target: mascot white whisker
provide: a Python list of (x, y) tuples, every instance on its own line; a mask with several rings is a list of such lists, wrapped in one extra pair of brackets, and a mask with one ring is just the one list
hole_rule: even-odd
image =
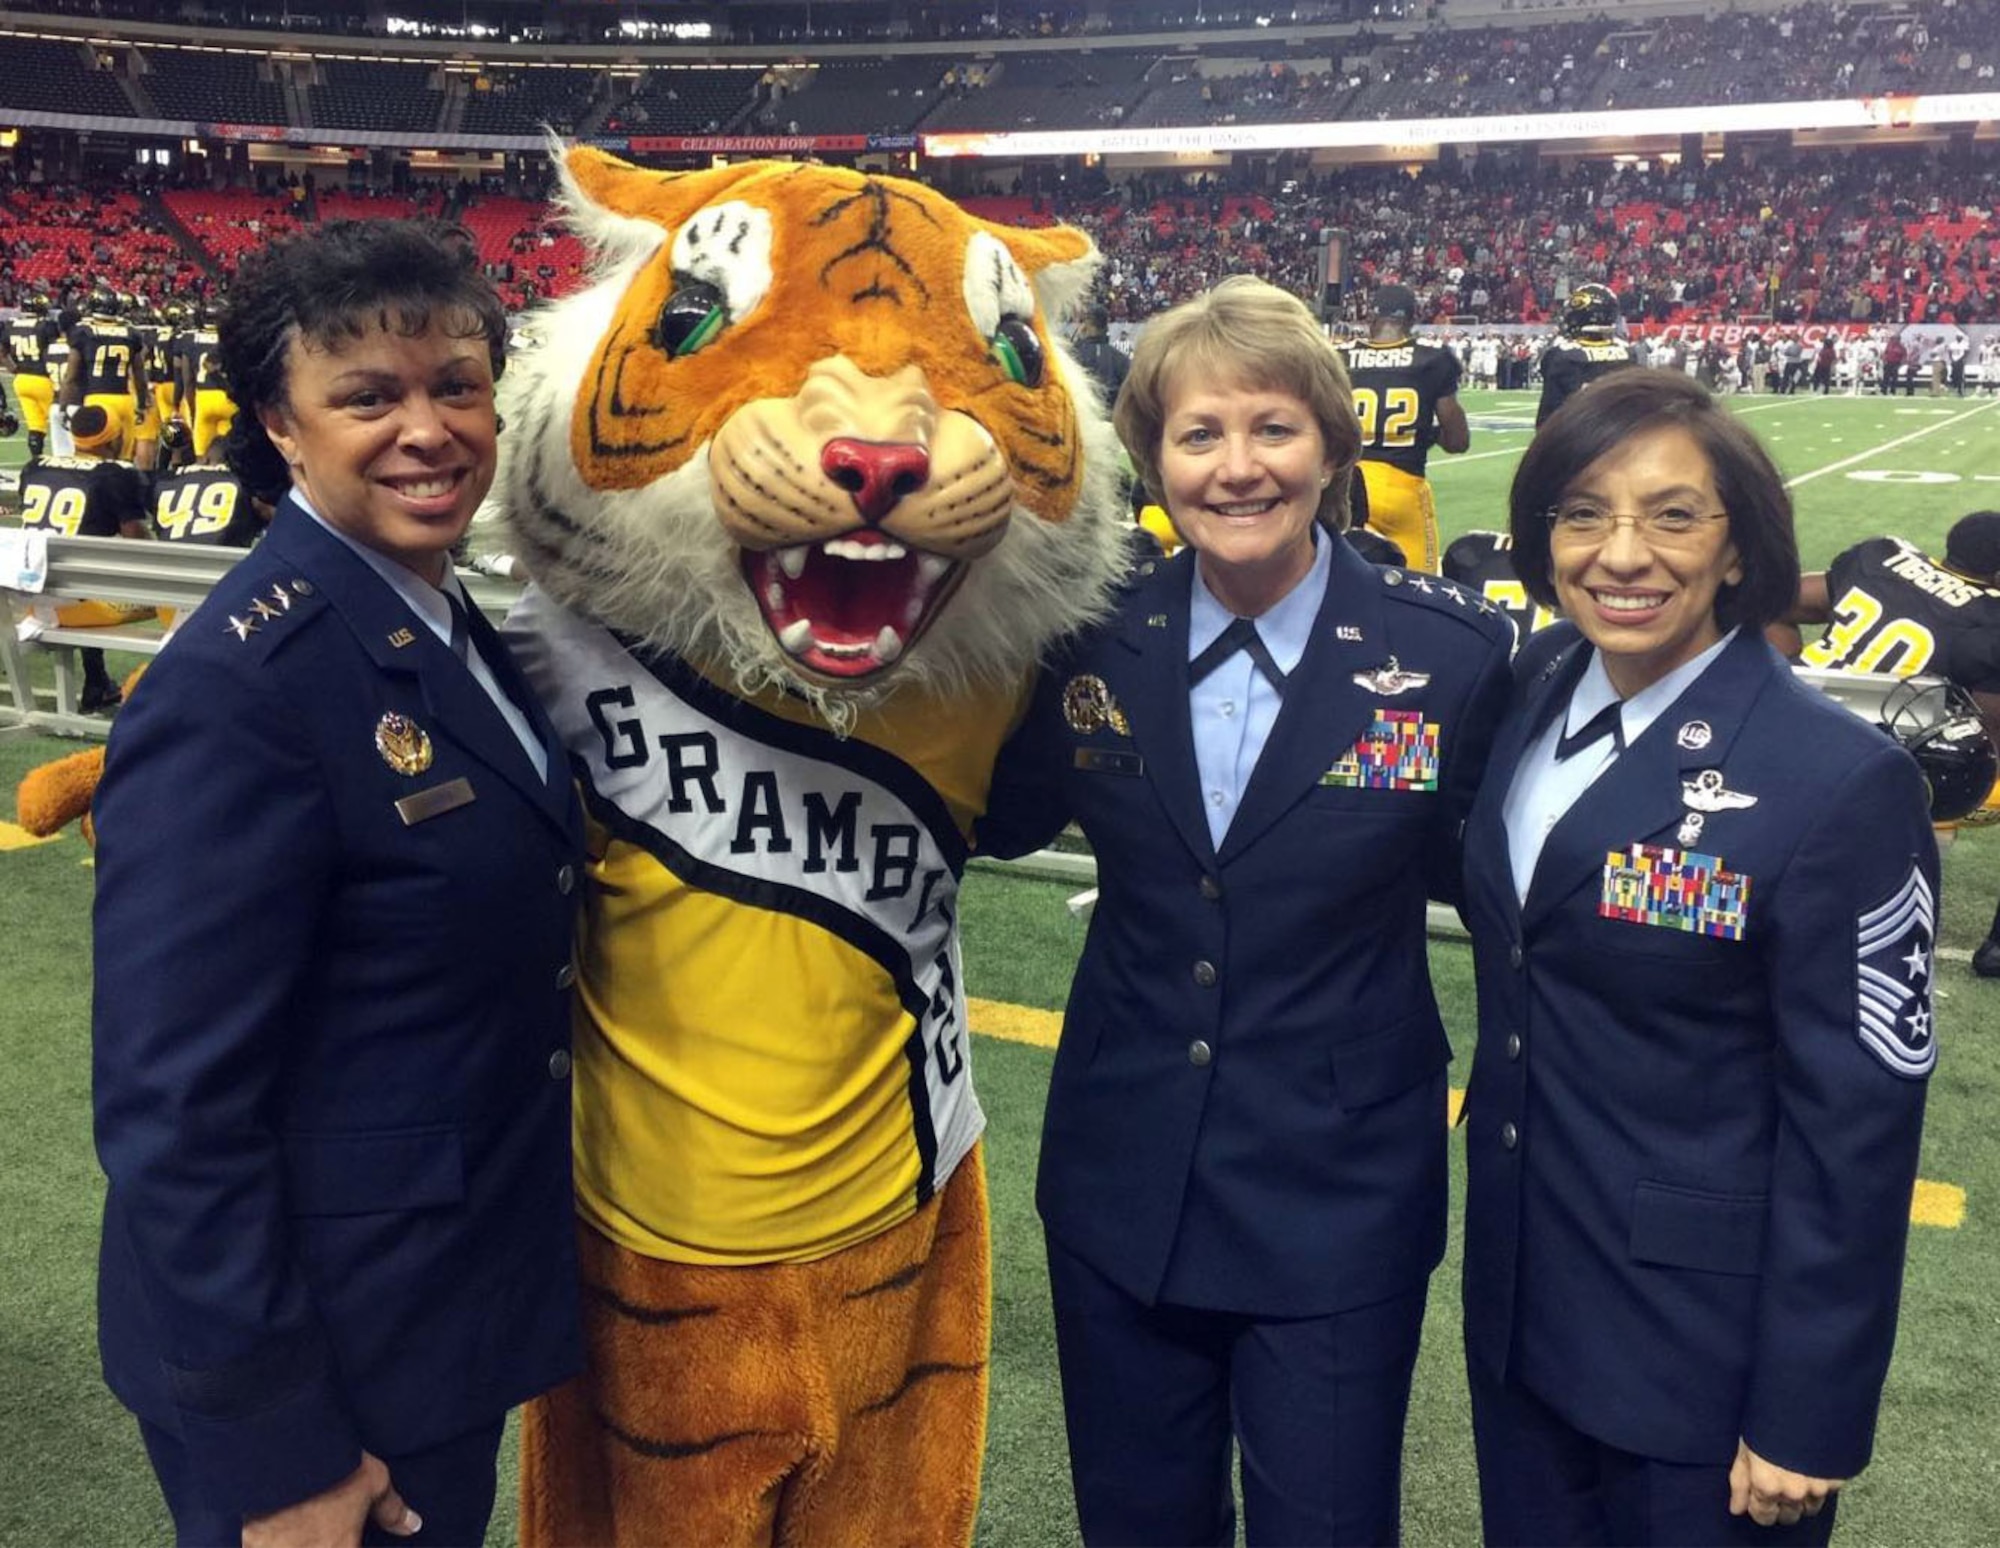
[(1085, 287), (1097, 255), (1080, 232), (987, 224), (923, 185), (845, 170), (758, 162), (684, 174), (651, 173), (580, 148), (564, 157), (570, 215), (597, 253), (591, 287), (539, 314), (541, 345), (510, 368), (501, 497), (509, 540), (537, 582), (510, 619), (510, 639), (566, 741), (592, 826), (589, 892), (578, 954), (575, 1167), (590, 1309), (590, 1372), (533, 1408), (524, 1432), (522, 1537), (527, 1543), (963, 1543), (972, 1535), (984, 1430), (990, 1269), (957, 927), (957, 887), (998, 748), (1023, 710), (1034, 664), (1058, 638), (1102, 614), (1124, 566), (1117, 454), (1100, 406), (1050, 325)]

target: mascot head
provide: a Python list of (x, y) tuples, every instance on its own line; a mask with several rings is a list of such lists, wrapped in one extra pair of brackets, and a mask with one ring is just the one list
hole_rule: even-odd
[(747, 163), (681, 174), (646, 171), (580, 147), (562, 156), (569, 218), (594, 250), (590, 286), (541, 312), (531, 330), (541, 341), (507, 372), (507, 446), (500, 493), (514, 549), (558, 602), (648, 646), (712, 665), (750, 693), (778, 683), (806, 694), (836, 726), (898, 682), (952, 692), (976, 680), (1018, 676), (1054, 638), (1100, 613), (1123, 568), (1116, 445), (1087, 377), (1068, 357), (1050, 322), (1081, 295), (1097, 257), (1088, 237), (1070, 228), (1014, 229), (980, 221), (923, 184), (811, 164)]

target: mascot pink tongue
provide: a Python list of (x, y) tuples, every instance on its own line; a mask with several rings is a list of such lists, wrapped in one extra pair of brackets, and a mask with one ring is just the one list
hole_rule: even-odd
[(509, 539), (536, 579), (510, 621), (510, 639), (564, 739), (591, 818), (590, 892), (577, 956), (576, 1169), (593, 1361), (588, 1375), (533, 1407), (523, 1433), (524, 1542), (842, 1543), (970, 1540), (976, 1509), (986, 1396), (988, 1270), (983, 1180), (957, 929), (957, 886), (999, 746), (1023, 708), (1035, 662), (1055, 640), (1101, 614), (1121, 571), (1122, 504), (1109, 425), (1051, 325), (1085, 288), (1096, 255), (1079, 232), (986, 224), (923, 185), (839, 169), (754, 163), (683, 174), (650, 173), (580, 148), (565, 156), (570, 216), (597, 253), (592, 285), (537, 318), (542, 343), (509, 368), (501, 499)]

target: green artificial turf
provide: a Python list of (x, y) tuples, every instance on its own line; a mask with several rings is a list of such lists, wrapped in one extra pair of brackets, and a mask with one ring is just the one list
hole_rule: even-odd
[[(0, 1453), (10, 1487), (0, 1490), (0, 1544), (135, 1544), (166, 1541), (168, 1528), (131, 1423), (99, 1383), (93, 1340), (93, 1273), (101, 1184), (91, 1151), (88, 1096), (89, 854), (74, 834), (42, 846), (0, 850), (0, 1045), (8, 1071), (0, 1084), (0, 1356), (9, 1401), (0, 1405)], [(2000, 983), (1972, 979), (1962, 959), (1984, 933), (2000, 891), (2000, 830), (1966, 835), (1946, 853), (1939, 1007), (1941, 1058), (1933, 1083), (1922, 1173), (1966, 1192), (1963, 1226), (1913, 1230), (1901, 1337), (1879, 1428), (1877, 1459), (1843, 1503), (1842, 1541), (1976, 1546), (2000, 1540), (2000, 1513), (1987, 1488), (2000, 1421), (2000, 1146)], [(1045, 1049), (979, 1038), (974, 1067), (988, 1116), (996, 1278), (993, 1393), (980, 1542), (987, 1548), (1050, 1548), (1075, 1542), (1041, 1246), (1031, 1200), (1040, 1111), (1051, 1056)], [(1998, 504), (2000, 402), (1915, 399), (1737, 399), (1796, 485), (1802, 549), (1814, 567), (1857, 539), (1891, 530), (1935, 549), (1952, 520), (1970, 510)], [(1406, 1451), (1406, 1540), (1416, 1546), (1476, 1542), (1476, 1501), (1457, 1334), (1457, 1229), (1434, 1284)], [(1084, 928), (1063, 906), (1074, 888), (976, 871), (964, 891), (966, 975), (971, 994), (1046, 1009), (1060, 1008)], [(1505, 524), (1505, 488), (1533, 416), (1530, 396), (1466, 393), (1475, 433), (1468, 457), (1432, 459), (1445, 534)], [(1434, 978), (1457, 1051), (1456, 1079), (1467, 1070), (1474, 1026), (1469, 959), (1460, 944), (1434, 945)], [(0, 821), (12, 817), (14, 783), (27, 767), (74, 750), (75, 744), (0, 729)], [(493, 1541), (514, 1542), (511, 1438)], [(1453, 1141), (1454, 1219), (1462, 1192), (1462, 1149)]]

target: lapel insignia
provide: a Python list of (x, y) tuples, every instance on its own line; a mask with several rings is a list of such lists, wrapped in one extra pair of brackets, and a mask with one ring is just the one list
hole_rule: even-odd
[(239, 641), (245, 641), (259, 628), (259, 620), (254, 616), (247, 618), (240, 618), (232, 614), (228, 620), (228, 628), (234, 632)]
[(413, 776), (425, 772), (433, 762), (433, 746), (426, 732), (407, 717), (395, 712), (388, 712), (381, 717), (375, 729), (374, 740), (377, 751), (392, 770), (400, 775)]
[(1692, 720), (1679, 727), (1676, 737), (1677, 747), (1687, 751), (1701, 751), (1711, 744), (1713, 736), (1712, 728), (1706, 721)]
[(1684, 803), (1693, 811), (1699, 813), (1710, 813), (1748, 808), (1757, 804), (1758, 797), (1725, 788), (1723, 773), (1718, 769), (1702, 770), (1692, 781), (1685, 781), (1682, 786)]
[(1705, 817), (1703, 813), (1691, 810), (1685, 813), (1676, 835), (1676, 843), (1685, 848), (1698, 843), (1705, 824)]
[(1626, 851), (1609, 851), (1604, 866), (1598, 914), (1604, 918), (1730, 940), (1741, 940), (1745, 933), (1751, 877), (1728, 871), (1718, 856), (1655, 845), (1633, 844)]
[(1359, 626), (1348, 624), (1336, 625), (1335, 634), (1337, 640), (1349, 642), (1360, 642), (1363, 638), (1363, 632)]
[(1130, 736), (1129, 722), (1104, 681), (1095, 675), (1084, 674), (1070, 680), (1063, 689), (1062, 708), (1065, 722), (1073, 732), (1083, 736), (1107, 728), (1119, 736)]
[(1168, 615), (1164, 613), (1154, 613), (1147, 616), (1146, 626), (1150, 628), (1166, 628), (1168, 624)]
[(1353, 674), (1352, 681), (1365, 691), (1387, 697), (1394, 696), (1428, 685), (1431, 679), (1430, 674), (1402, 669), (1397, 658), (1393, 654), (1384, 666), (1368, 671)]
[(1377, 709), (1367, 730), (1320, 779), (1320, 785), (1346, 788), (1431, 792), (1438, 789), (1440, 723), (1426, 721), (1419, 711)]
[(388, 644), (397, 649), (402, 649), (414, 643), (415, 637), (411, 630), (406, 627), (400, 627), (386, 636)]

